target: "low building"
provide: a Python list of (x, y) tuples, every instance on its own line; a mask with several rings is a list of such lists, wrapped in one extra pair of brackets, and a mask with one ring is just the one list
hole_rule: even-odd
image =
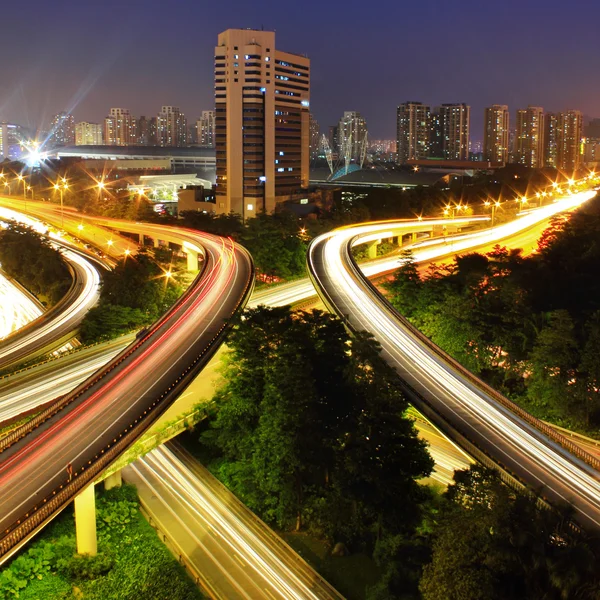
[(215, 184), (216, 168), (215, 149), (195, 147), (186, 148), (168, 147), (118, 146), (75, 146), (58, 149), (54, 155), (59, 158), (72, 157), (77, 157), (85, 161), (86, 165), (95, 171), (107, 172), (116, 170), (146, 172), (161, 171), (161, 174), (194, 174)]

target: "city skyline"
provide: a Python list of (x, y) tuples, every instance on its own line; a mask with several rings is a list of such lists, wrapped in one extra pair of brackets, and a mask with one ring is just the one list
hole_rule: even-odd
[[(58, 111), (74, 112), (78, 121), (99, 122), (110, 106), (127, 106), (136, 114), (154, 114), (157, 106), (175, 104), (192, 120), (213, 107), (213, 39), (219, 32), (232, 27), (254, 27), (277, 31), (278, 38), (289, 51), (308, 55), (313, 66), (311, 107), (323, 130), (336, 123), (343, 111), (358, 111), (368, 120), (370, 134), (377, 138), (394, 138), (396, 106), (414, 97), (432, 106), (443, 103), (464, 102), (472, 106), (472, 139), (482, 139), (483, 109), (492, 104), (507, 104), (513, 112), (532, 104), (553, 112), (577, 109), (590, 118), (600, 113), (594, 100), (598, 85), (591, 80), (593, 35), (585, 36), (591, 19), (579, 21), (578, 30), (566, 30), (551, 8), (558, 3), (531, 2), (527, 7), (510, 1), (496, 11), (495, 30), (504, 27), (509, 39), (527, 39), (527, 43), (504, 44), (498, 53), (488, 42), (489, 15), (475, 2), (461, 2), (461, 10), (435, 2), (426, 10), (386, 3), (369, 12), (356, 2), (344, 3), (345, 12), (353, 16), (340, 18), (339, 4), (292, 7), (278, 18), (269, 1), (259, 9), (234, 2), (236, 18), (231, 20), (231, 9), (217, 8), (206, 16), (200, 8), (177, 1), (166, 15), (156, 2), (132, 2), (120, 8), (120, 16), (103, 35), (88, 35), (89, 27), (102, 22), (114, 1), (95, 7), (67, 1), (51, 6), (32, 0), (30, 26), (39, 34), (23, 43), (20, 35), (10, 29), (5, 34), (5, 46), (19, 48), (7, 66), (4, 76), (9, 83), (0, 94), (0, 118), (31, 127), (47, 123)], [(438, 31), (457, 20), (465, 33), (452, 43)], [(580, 59), (572, 65), (563, 48), (577, 42)], [(425, 35), (430, 40), (417, 55), (412, 52), (418, 37)], [(537, 27), (533, 32), (526, 26), (528, 13), (535, 15)], [(11, 5), (5, 11), (8, 22), (19, 17)], [(452, 69), (443, 68), (440, 57), (452, 56)], [(201, 17), (205, 36), (193, 33)], [(427, 30), (416, 26), (427, 15)], [(361, 44), (343, 42), (360, 36)], [(398, 36), (398, 22), (407, 24)], [(600, 13), (600, 8), (591, 7), (588, 13)], [(160, 23), (161, 36), (152, 33)], [(340, 26), (332, 29), (330, 16)], [(546, 76), (550, 67), (554, 76)]]

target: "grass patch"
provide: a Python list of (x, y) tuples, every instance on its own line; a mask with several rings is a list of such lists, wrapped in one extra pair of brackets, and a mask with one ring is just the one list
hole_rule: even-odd
[[(0, 598), (18, 598), (22, 600), (62, 600), (80, 598), (88, 600), (171, 600), (201, 600), (205, 598), (141, 514), (134, 486), (125, 486), (105, 492), (97, 492), (97, 520), (99, 543), (98, 559), (85, 559), (74, 557), (75, 541), (74, 511), (70, 506), (50, 524), (35, 541), (27, 546), (0, 575)], [(10, 571), (18, 576), (20, 588), (16, 595), (10, 588), (14, 579), (5, 574)], [(43, 550), (45, 563), (38, 557)], [(108, 564), (108, 571), (101, 567)]]
[(380, 571), (372, 559), (365, 554), (361, 553), (352, 554), (344, 557), (332, 556), (329, 544), (304, 532), (281, 532), (281, 537), (305, 560), (348, 600), (365, 600), (367, 588), (377, 583), (381, 575)]

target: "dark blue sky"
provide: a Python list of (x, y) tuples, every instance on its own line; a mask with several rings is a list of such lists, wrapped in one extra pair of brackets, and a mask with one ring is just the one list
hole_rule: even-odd
[(60, 110), (72, 110), (77, 120), (101, 121), (111, 106), (130, 108), (134, 115), (155, 115), (163, 104), (179, 105), (190, 121), (212, 106), (213, 48), (219, 32), (232, 26), (276, 29), (279, 49), (307, 54), (312, 60), (311, 106), (323, 129), (337, 121), (344, 110), (360, 110), (367, 120), (371, 138), (395, 138), (395, 106), (409, 99), (431, 103), (466, 102), (472, 106), (472, 138), (481, 137), (483, 107), (493, 103), (508, 103), (511, 112), (530, 103), (551, 110), (577, 108), (590, 116), (600, 115), (600, 38), (597, 25), (600, 20), (600, 1), (508, 0), (493, 3), (482, 0), (433, 0), (429, 2), (309, 0), (282, 1), (238, 0), (78, 0), (3, 2), (1, 46), (3, 50), (0, 91), (0, 118), (35, 127)]

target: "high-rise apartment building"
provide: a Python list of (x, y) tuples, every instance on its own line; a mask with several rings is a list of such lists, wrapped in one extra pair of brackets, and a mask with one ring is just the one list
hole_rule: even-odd
[(442, 156), (448, 160), (468, 160), (469, 156), (470, 126), (470, 106), (463, 103), (455, 104), (442, 104), (438, 111), (441, 128)]
[(581, 140), (583, 136), (583, 120), (582, 113), (577, 110), (569, 110), (558, 114), (557, 142), (557, 168), (563, 170), (568, 174), (572, 174), (580, 167), (582, 158), (581, 151)]
[(118, 146), (136, 145), (138, 140), (137, 131), (137, 125), (135, 117), (133, 117), (128, 109), (120, 108), (111, 108), (109, 114), (104, 121), (104, 141), (105, 145)]
[(207, 110), (202, 112), (201, 118), (197, 120), (197, 135), (198, 139), (197, 142), (200, 146), (207, 147), (215, 147), (215, 134), (216, 114), (214, 110)]
[(184, 114), (180, 111), (179, 107), (173, 106), (162, 106), (161, 112), (157, 115), (157, 141), (159, 146), (172, 147), (179, 147), (186, 146), (187, 142), (187, 120)]
[(397, 111), (397, 147), (398, 163), (401, 164), (409, 160), (427, 158), (430, 153), (430, 145), (431, 111), (429, 106), (422, 103), (409, 101), (398, 106)]
[(245, 29), (229, 29), (219, 35), (215, 53), (216, 153), (217, 182), (216, 193), (217, 213), (237, 212), (245, 219), (259, 212), (272, 212), (278, 202), (296, 198), (303, 188), (308, 187), (309, 171), (309, 103), (310, 62), (307, 57), (276, 50), (274, 32)]
[(544, 112), (542, 107), (527, 106), (529, 108), (517, 110), (516, 117), (515, 148), (514, 147), (515, 158), (515, 162), (533, 168), (538, 168), (544, 166)]
[(546, 113), (544, 116), (544, 166), (556, 168), (557, 164), (558, 140), (558, 124), (559, 122), (558, 115), (553, 113)]
[(137, 119), (136, 126), (136, 144), (142, 146), (157, 146), (156, 133), (156, 117), (151, 117), (149, 118), (142, 115)]
[(72, 114), (64, 112), (60, 112), (52, 118), (50, 125), (50, 135), (48, 141), (49, 145), (56, 147), (75, 145), (75, 120)]
[(103, 145), (103, 125), (96, 123), (80, 122), (75, 125), (75, 145)]
[(318, 122), (311, 112), (309, 115), (309, 151), (311, 160), (315, 160), (318, 156), (320, 149), (321, 142), (320, 137), (320, 131)]
[(362, 157), (366, 151), (367, 143), (367, 128), (366, 121), (359, 112), (351, 111), (346, 111), (340, 120), (338, 126), (338, 146), (340, 155), (358, 163), (362, 162)]
[(23, 152), (23, 142), (32, 138), (29, 133), (23, 126), (2, 121), (0, 124), (0, 160), (18, 160)]
[(509, 113), (507, 105), (494, 105), (485, 109), (484, 118), (484, 136), (483, 155), (484, 161), (499, 162), (505, 163), (508, 161), (509, 149)]
[(588, 124), (584, 128), (584, 137), (593, 139), (600, 140), (600, 118), (595, 118), (590, 120)]
[(441, 107), (436, 107), (431, 110), (429, 122), (430, 129), (429, 142), (429, 152), (428, 156), (431, 158), (444, 158), (443, 129), (443, 118), (441, 112)]

